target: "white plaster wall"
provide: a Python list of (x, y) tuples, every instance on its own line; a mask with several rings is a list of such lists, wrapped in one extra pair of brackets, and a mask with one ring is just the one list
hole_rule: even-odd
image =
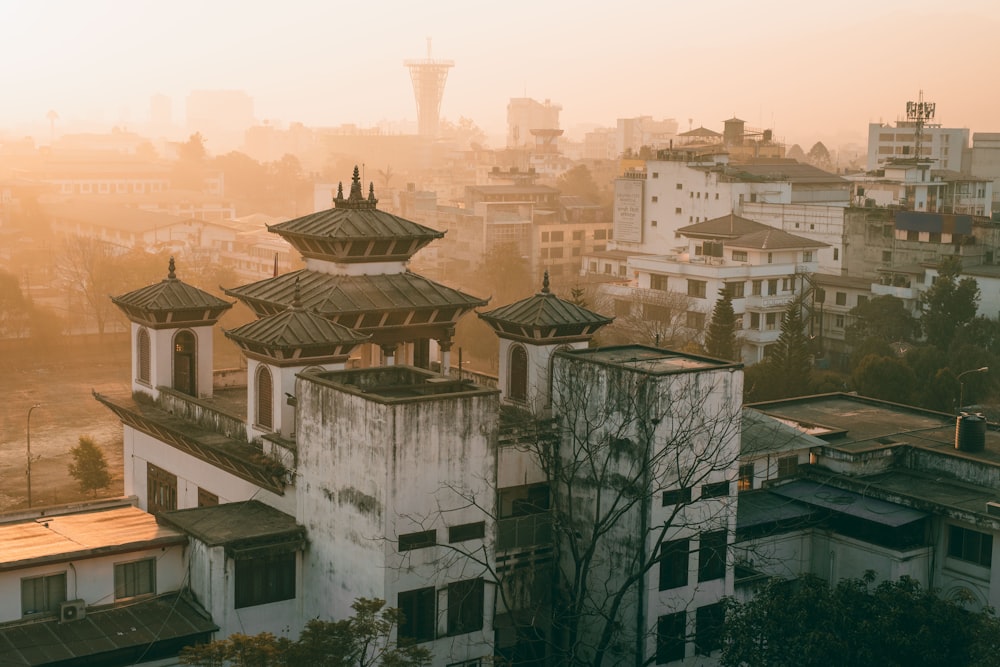
[[(438, 588), (438, 626), (446, 622), (447, 582), (483, 577), (483, 569), (447, 546), (447, 526), (485, 520), (487, 539), (486, 553), (492, 555), (493, 524), (490, 517), (495, 499), (495, 459), (492, 445), (496, 434), (497, 394), (492, 394), (411, 401), (388, 405), (311, 381), (308, 376), (300, 376), (296, 391), (299, 407), (298, 443), (300, 481), (298, 487), (299, 519), (309, 530), (310, 543), (305, 565), (304, 615), (339, 619), (351, 615), (350, 604), (357, 596), (380, 597), (395, 606), (398, 592), (429, 586)], [(435, 654), (435, 665), (444, 665), (468, 657), (487, 655), (492, 639), (492, 588), (487, 585), (483, 631), (436, 640), (427, 645)], [(436, 529), (438, 546), (398, 553), (394, 547), (399, 534)], [(466, 497), (472, 497), (484, 510), (471, 505)]]
[(253, 498), (289, 514), (295, 514), (295, 492), (290, 486), (283, 497), (225, 471), (171, 446), (129, 426), (123, 425), (126, 495), (136, 495), (140, 509), (148, 511), (147, 494), (147, 462), (178, 476), (178, 509), (198, 507), (198, 487), (218, 495), (220, 503), (241, 501)]
[(158, 393), (156, 387), (163, 386), (172, 387), (173, 379), (173, 340), (178, 331), (189, 330), (196, 336), (196, 375), (197, 389), (199, 397), (211, 397), (213, 386), (213, 326), (190, 327), (183, 329), (147, 329), (150, 336), (150, 388), (136, 381), (137, 373), (137, 357), (136, 342), (139, 325), (131, 323), (131, 344), (133, 363), (133, 390), (138, 389), (157, 397)]
[(180, 590), (184, 582), (183, 545), (172, 545), (90, 558), (86, 558), (28, 568), (7, 571), (0, 575), (0, 622), (21, 619), (21, 579), (66, 572), (67, 600), (82, 599), (90, 606), (111, 604), (115, 602), (114, 591), (114, 564), (156, 557), (156, 592), (161, 593)]

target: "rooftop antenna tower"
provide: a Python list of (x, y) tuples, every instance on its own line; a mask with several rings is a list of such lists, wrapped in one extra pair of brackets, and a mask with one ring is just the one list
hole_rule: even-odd
[(448, 71), (455, 63), (450, 60), (436, 60), (431, 58), (431, 38), (427, 37), (427, 59), (405, 60), (404, 64), (409, 70), (416, 100), (418, 120), (418, 131), (421, 136), (436, 137), (438, 130), (440, 107)]
[(915, 150), (916, 158), (919, 159), (921, 155), (922, 130), (926, 122), (934, 118), (936, 104), (931, 102), (924, 102), (923, 90), (919, 90), (919, 97), (917, 102), (909, 101), (906, 107), (907, 120), (914, 124), (915, 132)]

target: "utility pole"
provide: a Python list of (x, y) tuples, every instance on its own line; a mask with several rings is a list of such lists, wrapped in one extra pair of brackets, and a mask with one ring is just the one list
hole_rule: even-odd
[(32, 411), (42, 405), (37, 403), (30, 407), (27, 414), (26, 433), (26, 455), (27, 499), (27, 505), (30, 509), (32, 504), (31, 491), (31, 466), (32, 460), (30, 446), (30, 419)]

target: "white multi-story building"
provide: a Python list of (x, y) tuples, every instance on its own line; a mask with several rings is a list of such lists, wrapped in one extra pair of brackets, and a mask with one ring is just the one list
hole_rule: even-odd
[(526, 98), (511, 98), (507, 107), (507, 148), (519, 148), (533, 146), (536, 138), (532, 135), (532, 130), (556, 130), (560, 128), (559, 117), (562, 107), (547, 99), (543, 102)]
[(868, 131), (868, 151), (866, 169), (871, 171), (881, 168), (890, 160), (911, 158), (930, 159), (935, 169), (945, 169), (958, 172), (967, 166), (966, 160), (969, 148), (970, 132), (968, 128), (947, 128), (937, 124), (924, 124), (921, 131), (920, 144), (920, 155), (916, 155), (916, 124), (911, 121), (898, 120), (894, 126), (888, 123), (870, 123)]

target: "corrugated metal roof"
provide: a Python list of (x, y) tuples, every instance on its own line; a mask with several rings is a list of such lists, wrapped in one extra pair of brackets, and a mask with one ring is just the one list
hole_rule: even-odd
[(203, 309), (219, 309), (224, 310), (230, 308), (233, 304), (223, 300), (205, 291), (190, 285), (176, 278), (174, 260), (171, 256), (167, 278), (157, 283), (140, 288), (117, 297), (112, 297), (112, 301), (118, 306), (146, 312)]
[(0, 663), (6, 667), (24, 667), (40, 665), (126, 665), (176, 656), (180, 645), (207, 641), (218, 628), (211, 620), (207, 613), (185, 594), (177, 592), (122, 606), (88, 610), (84, 618), (63, 624), (56, 619), (13, 623), (0, 626)]
[(162, 512), (158, 516), (159, 521), (183, 531), (209, 546), (229, 545), (249, 541), (255, 542), (291, 538), (305, 538), (305, 527), (298, 525), (294, 517), (258, 501), (250, 500), (243, 502), (228, 503), (215, 506)]
[(333, 346), (347, 344), (359, 344), (371, 337), (330, 321), (313, 312), (300, 308), (292, 307), (280, 313), (262, 318), (231, 330), (224, 330), (225, 335), (234, 340), (255, 343), (270, 348), (303, 348), (317, 346)]
[(242, 300), (247, 299), (282, 305), (292, 304), (297, 282), (300, 290), (302, 307), (323, 315), (336, 313), (369, 312), (411, 308), (464, 307), (468, 308), (485, 305), (487, 301), (445, 286), (408, 271), (401, 273), (351, 276), (335, 275), (304, 269), (227, 290), (226, 294)]
[(0, 525), (0, 570), (11, 569), (56, 559), (70, 560), (95, 551), (107, 552), (141, 548), (153, 544), (182, 543), (186, 538), (177, 531), (157, 524), (153, 516), (137, 508), (129, 506), (74, 514), (49, 516), (34, 520)]

